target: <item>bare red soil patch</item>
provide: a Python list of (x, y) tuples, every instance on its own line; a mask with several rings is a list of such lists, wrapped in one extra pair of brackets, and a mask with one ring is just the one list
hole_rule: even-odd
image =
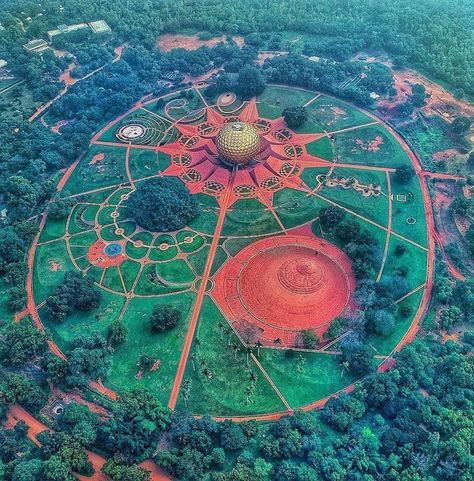
[(104, 160), (105, 156), (105, 154), (104, 153), (100, 153), (95, 155), (94, 155), (89, 163), (90, 165), (95, 164)]
[(377, 136), (373, 140), (366, 142), (360, 139), (356, 139), (356, 144), (363, 150), (365, 150), (369, 152), (377, 152), (380, 148), (380, 147), (383, 143), (383, 139), (381, 136)]
[(270, 59), (279, 56), (288, 54), (288, 52), (282, 51), (263, 51), (258, 54), (258, 57), (256, 63), (260, 65), (263, 65), (267, 59)]
[[(215, 279), (215, 287), (212, 294), (234, 326), (242, 335), (246, 342), (254, 342), (258, 339), (265, 344), (270, 345), (278, 338), (284, 346), (296, 345), (298, 336), (304, 330), (311, 329), (319, 335), (323, 334), (332, 320), (340, 314), (350, 304), (350, 296), (355, 287), (355, 281), (352, 274), (350, 261), (344, 253), (335, 246), (319, 238), (298, 236), (277, 236), (260, 240), (246, 247), (232, 259), (226, 263)], [(250, 336), (257, 339), (245, 339)]]
[(71, 72), (76, 68), (76, 64), (72, 63), (70, 64), (69, 64), (67, 69), (59, 76), (59, 80), (62, 81), (68, 86), (75, 84), (78, 80), (71, 77)]
[(50, 260), (49, 263), (49, 267), (52, 272), (56, 272), (61, 269), (61, 264), (53, 260)]
[[(61, 128), (71, 122), (68, 120), (62, 120), (60, 121), (59, 121), (50, 128), (50, 130), (54, 133), (59, 133)], [(43, 121), (43, 118), (42, 119)]]
[[(227, 43), (227, 36), (214, 37), (208, 40), (202, 40), (196, 35), (170, 34), (165, 34), (158, 37), (157, 42), (157, 47), (164, 52), (168, 52), (174, 49), (182, 48), (188, 50), (196, 50), (202, 46), (213, 47), (220, 43)], [(236, 44), (240, 47), (244, 45), (244, 39), (240, 36), (233, 36), (232, 38)]]
[(429, 97), (426, 106), (421, 110), (428, 115), (436, 114), (448, 119), (461, 115), (474, 116), (474, 107), (465, 100), (455, 99), (453, 95), (442, 87), (416, 72), (408, 69), (397, 71), (393, 71), (394, 86), (397, 92), (396, 98), (392, 100), (382, 100), (377, 106), (388, 109), (392, 108), (406, 100), (407, 96), (411, 94), (411, 85), (416, 84), (420, 84), (424, 86)]
[(121, 245), (121, 252), (113, 255), (108, 255), (107, 250), (108, 244), (99, 239), (90, 246), (87, 254), (87, 258), (90, 263), (101, 268), (106, 268), (120, 265), (127, 258), (124, 247), (123, 243), (119, 242), (115, 242), (112, 244)]
[(459, 155), (459, 152), (455, 149), (445, 149), (447, 150), (439, 151), (437, 152), (432, 155), (432, 159), (437, 162), (449, 160), (458, 155)]

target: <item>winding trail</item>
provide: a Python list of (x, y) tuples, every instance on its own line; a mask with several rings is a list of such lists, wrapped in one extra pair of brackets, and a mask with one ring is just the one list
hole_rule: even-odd
[[(52, 431), (50, 428), (32, 416), (30, 413), (20, 406), (16, 405), (11, 405), (7, 413), (7, 419), (5, 425), (6, 428), (12, 428), (20, 421), (24, 421), (28, 428), (27, 437), (38, 446), (42, 446), (37, 439), (38, 434), (45, 431)], [(107, 481), (110, 479), (101, 472), (102, 468), (106, 462), (105, 458), (89, 450), (85, 450), (95, 472), (92, 476), (84, 476), (74, 472), (74, 477), (81, 481)], [(151, 481), (172, 481), (168, 475), (151, 460), (145, 460), (139, 466), (151, 472)]]

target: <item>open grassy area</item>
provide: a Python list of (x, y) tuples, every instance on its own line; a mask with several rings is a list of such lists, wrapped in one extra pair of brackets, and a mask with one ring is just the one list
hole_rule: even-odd
[(297, 408), (326, 396), (343, 388), (352, 382), (354, 378), (344, 370), (338, 362), (338, 356), (321, 353), (293, 352), (277, 349), (261, 349), (260, 361), (292, 408)]
[[(126, 145), (92, 145), (67, 182), (63, 195), (79, 194), (67, 218), (58, 220), (48, 219), (42, 232), (34, 263), (34, 294), (37, 305), (45, 300), (62, 280), (66, 270), (80, 269), (92, 277), (103, 294), (99, 309), (92, 312), (75, 312), (59, 325), (47, 319), (44, 307), (40, 308), (40, 317), (66, 355), (73, 338), (93, 330), (107, 335), (108, 324), (120, 316), (129, 331), (127, 341), (114, 350), (112, 371), (106, 384), (117, 391), (137, 385), (147, 386), (163, 404), (167, 404), (198, 293), (203, 295), (203, 304), (195, 311), (197, 323), (176, 408), (185, 407), (195, 414), (228, 415), (255, 415), (286, 410), (271, 382), (275, 384), (292, 408), (298, 408), (342, 389), (355, 379), (340, 365), (337, 353), (294, 352), (277, 346), (253, 350), (265, 373), (230, 327), (240, 319), (224, 317), (225, 307), (217, 305), (219, 280), (217, 274), (230, 258), (260, 238), (286, 234), (299, 226), (301, 235), (316, 235), (340, 247), (345, 244), (328, 228), (321, 228), (319, 217), (322, 208), (336, 204), (346, 210), (345, 220), (354, 220), (376, 239), (374, 280), (380, 272), (384, 281), (398, 274), (406, 279), (408, 292), (425, 283), (427, 263), (427, 232), (419, 179), (415, 177), (405, 184), (397, 183), (394, 174), (370, 167), (396, 168), (410, 163), (410, 159), (394, 137), (380, 123), (324, 136), (306, 145), (298, 152), (288, 153), (285, 141), (276, 137), (269, 147), (274, 157), (234, 172), (234, 185), (227, 184), (230, 169), (220, 164), (213, 150), (200, 150), (195, 144), (182, 148), (189, 151), (189, 164), (173, 174), (182, 178), (195, 195), (199, 204), (197, 216), (180, 230), (171, 232), (150, 232), (139, 228), (124, 205), (127, 195), (146, 177), (160, 175), (170, 165), (171, 156), (146, 147), (129, 149), (128, 165), (133, 182), (126, 175)], [(373, 121), (361, 111), (339, 100), (312, 92), (270, 85), (258, 99), (257, 108), (260, 116), (272, 119), (279, 117), (285, 107), (309, 103), (309, 119), (296, 133), (323, 133), (360, 126)], [(136, 121), (146, 123), (151, 130), (168, 114), (175, 118), (189, 116), (184, 122), (193, 136), (203, 118), (194, 114), (204, 106), (197, 93), (187, 94), (174, 93), (133, 112), (103, 133), (101, 140), (118, 143), (117, 130)], [(370, 335), (367, 341), (378, 354), (388, 354), (403, 337), (412, 322), (423, 293), (422, 289), (400, 302), (394, 332), (386, 338)], [(181, 313), (181, 320), (176, 327), (158, 335), (152, 332), (148, 321), (155, 305), (174, 305)], [(103, 263), (107, 256), (106, 245), (111, 242), (120, 242), (124, 249), (116, 265)], [(150, 355), (160, 364), (155, 371), (138, 372), (137, 362), (141, 353)], [(168, 137), (150, 136), (148, 145), (176, 141), (179, 133), (176, 129)], [(304, 147), (310, 154), (335, 163), (315, 168), (305, 156)], [(392, 227), (385, 264), (381, 271), (389, 223), (390, 193), (392, 197)], [(228, 295), (240, 269), (238, 265), (236, 270), (224, 279), (224, 292)], [(350, 185), (320, 185), (322, 174), (331, 180), (352, 179)], [(380, 195), (365, 195), (354, 186), (375, 191), (380, 188)], [(227, 208), (222, 226), (217, 225), (223, 204)], [(96, 243), (96, 257), (92, 260), (91, 247), (98, 239), (105, 244)], [(229, 111), (241, 104), (237, 98)], [(209, 268), (209, 278), (204, 277), (206, 264)], [(415, 218), (415, 224), (406, 223), (409, 217)]]
[[(246, 353), (235, 336), (229, 331), (221, 335), (219, 324), (225, 323), (223, 316), (210, 298), (206, 297), (203, 306), (192, 352), (186, 368), (185, 380), (190, 380), (190, 391), (187, 406), (190, 411), (197, 414), (207, 413), (217, 415), (248, 414), (262, 413), (283, 410), (284, 406), (251, 359), (247, 365)], [(246, 389), (251, 383), (251, 371), (257, 376), (253, 395), (247, 400)], [(179, 404), (184, 407), (183, 391), (182, 389)], [(209, 379), (203, 372), (206, 367), (210, 373)]]
[(397, 141), (381, 124), (378, 124), (351, 131), (344, 132), (334, 135), (336, 147), (336, 155), (339, 162), (360, 164), (370, 166), (379, 166), (392, 168), (396, 168), (403, 165), (411, 165), (410, 159)]
[[(136, 385), (146, 385), (163, 404), (167, 403), (178, 361), (181, 353), (182, 345), (187, 328), (190, 312), (194, 299), (194, 293), (185, 293), (180, 295), (168, 296), (161, 298), (137, 298), (132, 300), (129, 305), (124, 317), (124, 322), (129, 332), (127, 341), (116, 348), (114, 355), (114, 362), (108, 384), (117, 390), (129, 388)], [(170, 305), (180, 309), (181, 317), (179, 324), (168, 332), (156, 334), (151, 332), (149, 325), (150, 314), (155, 305)], [(138, 372), (137, 363), (140, 354), (147, 354), (160, 361), (159, 368), (155, 372), (148, 371), (143, 373), (141, 379), (135, 378)]]
[(449, 123), (437, 116), (430, 117), (418, 117), (416, 121), (398, 127), (399, 130), (411, 146), (419, 155), (425, 169), (438, 170), (436, 164), (433, 160), (432, 156), (437, 152), (449, 149), (456, 149), (460, 147), (469, 148), (467, 144), (461, 140), (455, 138), (449, 131)]
[[(74, 171), (67, 183), (64, 189), (73, 194), (108, 186), (116, 185), (122, 182), (126, 181), (125, 162), (125, 148), (116, 148), (100, 145), (102, 146), (92, 146), (85, 157)], [(104, 154), (103, 160), (99, 160), (96, 156)]]
[(371, 122), (373, 121), (372, 119), (359, 110), (350, 106), (346, 103), (333, 98), (322, 95), (307, 107), (309, 118), (323, 127), (325, 131), (330, 132)]

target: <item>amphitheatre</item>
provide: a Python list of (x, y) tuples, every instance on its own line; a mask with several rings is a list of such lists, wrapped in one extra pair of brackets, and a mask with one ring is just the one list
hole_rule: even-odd
[[(137, 384), (147, 386), (161, 402), (173, 409), (186, 408), (193, 414), (236, 419), (272, 419), (299, 408), (310, 409), (323, 405), (330, 395), (351, 390), (358, 379), (340, 366), (340, 345), (349, 330), (331, 339), (324, 336), (334, 318), (354, 316), (357, 308), (353, 295), (358, 286), (350, 260), (336, 237), (319, 223), (320, 209), (335, 205), (376, 239), (382, 253), (374, 281), (379, 282), (410, 266), (406, 278), (409, 289), (397, 302), (409, 316), (397, 315), (395, 330), (388, 337), (370, 336), (364, 341), (373, 348), (375, 363), (381, 371), (391, 364), (391, 356), (414, 337), (430, 295), (434, 244), (426, 221), (431, 215), (425, 181), (416, 158), (397, 134), (376, 117), (342, 101), (317, 92), (271, 85), (259, 97), (244, 101), (231, 92), (209, 97), (203, 83), (143, 102), (102, 128), (91, 140), (87, 154), (69, 168), (57, 186), (64, 198), (76, 200), (66, 219), (44, 218), (29, 254), (28, 307), (38, 328), (50, 330), (54, 353), (67, 358), (70, 343), (77, 334), (90, 329), (105, 333), (112, 320), (122, 319), (129, 332), (127, 341), (115, 349), (112, 371), (102, 391), (111, 396)], [(159, 177), (179, 177), (199, 202), (199, 214), (182, 229), (172, 232), (152, 232), (139, 227), (127, 214), (126, 202), (142, 181)], [(91, 276), (102, 293), (101, 305), (93, 313), (75, 312), (60, 324), (48, 319), (44, 303), (68, 270), (78, 270)], [(176, 327), (163, 333), (151, 333), (147, 327), (148, 314), (157, 305), (178, 307), (183, 316)], [(302, 127), (289, 129), (281, 112), (292, 105), (304, 105), (310, 117)], [(394, 172), (401, 166), (413, 166), (418, 174), (403, 186), (395, 181)], [(142, 353), (153, 357), (155, 368), (138, 375), (137, 359)], [(303, 348), (301, 336), (309, 329), (319, 337), (316, 347)], [(404, 246), (404, 256), (395, 255), (398, 246)]]

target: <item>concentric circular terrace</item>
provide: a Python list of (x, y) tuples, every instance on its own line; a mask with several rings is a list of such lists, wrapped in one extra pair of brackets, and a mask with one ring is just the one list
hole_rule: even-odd
[[(121, 318), (129, 331), (127, 342), (115, 349), (113, 368), (101, 391), (110, 396), (134, 385), (146, 385), (161, 402), (173, 408), (186, 407), (193, 413), (240, 419), (272, 419), (297, 408), (309, 409), (323, 405), (329, 396), (352, 387), (356, 380), (340, 363), (340, 346), (348, 331), (335, 338), (323, 337), (330, 320), (355, 308), (349, 297), (356, 287), (340, 240), (318, 223), (320, 209), (332, 205), (340, 207), (349, 219), (370, 232), (380, 247), (380, 264), (372, 278), (378, 283), (404, 271), (407, 289), (396, 302), (408, 316), (397, 315), (395, 331), (385, 338), (370, 334), (366, 340), (374, 349), (374, 362), (381, 370), (390, 364), (390, 355), (413, 338), (430, 294), (434, 244), (425, 219), (432, 220), (425, 180), (421, 175), (405, 185), (395, 183), (393, 173), (401, 165), (413, 165), (420, 172), (417, 160), (398, 135), (372, 115), (333, 98), (304, 90), (270, 86), (259, 98), (246, 102), (228, 93), (224, 99), (208, 96), (201, 85), (138, 105), (103, 128), (92, 139), (89, 152), (66, 172), (57, 189), (78, 201), (66, 219), (57, 221), (46, 216), (29, 254), (28, 309), (39, 329), (49, 328), (53, 352), (66, 358), (72, 338), (94, 329), (106, 335), (109, 323)], [(143, 231), (128, 217), (124, 201), (140, 181), (157, 176), (178, 176), (198, 198), (201, 214), (182, 230), (169, 233)], [(76, 312), (59, 325), (47, 318), (43, 305), (68, 270), (78, 270), (92, 277), (102, 292), (102, 304), (93, 312)], [(222, 165), (216, 139), (223, 127), (236, 122), (251, 126), (259, 137), (258, 162)], [(148, 317), (156, 305), (173, 305), (181, 311), (182, 319), (173, 331), (155, 335), (148, 329)], [(281, 116), (284, 107), (305, 104), (310, 118), (301, 129), (289, 130)], [(323, 336), (314, 350), (296, 349), (298, 334), (308, 328)], [(145, 353), (160, 361), (158, 370), (137, 374), (137, 358)], [(403, 256), (394, 255), (398, 245), (405, 247)], [(408, 216), (417, 222), (408, 225)]]
[(271, 346), (276, 338), (281, 340), (280, 345), (290, 348), (297, 346), (298, 335), (308, 329), (312, 330), (319, 336), (323, 335), (332, 320), (341, 315), (345, 308), (349, 308), (350, 297), (355, 288), (355, 280), (352, 274), (350, 261), (342, 251), (332, 244), (316, 237), (294, 236), (289, 235), (264, 238), (253, 243), (246, 247), (224, 265), (216, 277), (215, 284), (212, 295), (223, 312), (244, 339), (249, 329), (254, 328), (253, 336), (258, 338), (263, 344)]

